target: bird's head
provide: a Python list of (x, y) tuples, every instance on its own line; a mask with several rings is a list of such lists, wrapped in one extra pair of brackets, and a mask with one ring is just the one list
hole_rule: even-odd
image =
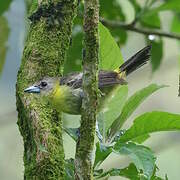
[(58, 78), (50, 77), (46, 77), (42, 79), (31, 86), (25, 89), (24, 92), (29, 93), (39, 93), (46, 96), (50, 95), (53, 91), (57, 84), (59, 84), (59, 80)]

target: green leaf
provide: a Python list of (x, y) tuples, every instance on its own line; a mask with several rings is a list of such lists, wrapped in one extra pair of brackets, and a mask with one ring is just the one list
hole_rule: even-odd
[[(175, 33), (180, 34), (180, 13), (176, 13), (173, 18), (171, 26), (171, 32)], [(177, 58), (179, 67), (179, 71), (180, 69), (180, 53)], [(180, 84), (179, 87), (179, 92), (178, 96), (180, 96)], [(178, 41), (178, 45), (180, 46), (180, 41)], [(180, 75), (179, 76), (180, 78)], [(179, 80), (180, 82), (180, 79)]]
[(119, 143), (122, 143), (130, 141), (134, 141), (134, 139), (135, 139), (154, 132), (165, 131), (175, 131), (180, 130), (180, 115), (178, 114), (174, 114), (166, 112), (161, 112), (155, 111), (153, 112), (149, 112), (144, 114), (140, 116), (135, 119), (133, 124), (121, 137), (119, 141)]
[(151, 54), (151, 58), (152, 70), (153, 72), (157, 70), (159, 67), (161, 63), (163, 56), (163, 43), (162, 39), (158, 39), (160, 40), (151, 41), (152, 47)]
[(77, 142), (78, 138), (79, 129), (77, 128), (64, 128), (64, 130), (73, 140)]
[(94, 169), (93, 175), (95, 176), (99, 176), (103, 173), (103, 169)]
[(66, 159), (65, 162), (65, 180), (74, 180), (75, 179), (74, 176), (74, 169), (75, 171), (74, 166), (74, 159)]
[(4, 0), (0, 2), (0, 16), (7, 10), (8, 10), (9, 7), (12, 1), (13, 0)]
[[(127, 178), (131, 180), (143, 180), (148, 179), (144, 177), (142, 173), (137, 170), (136, 166), (132, 163), (130, 163), (128, 167), (122, 169), (114, 168), (111, 169), (105, 172), (102, 172), (102, 169), (99, 170), (100, 174), (99, 172), (96, 176), (95, 174), (95, 179), (107, 179), (108, 177), (119, 176)], [(156, 169), (157, 169), (156, 167), (153, 175), (151, 178), (151, 180), (168, 180), (167, 177), (167, 175), (164, 179), (157, 176), (156, 175)]]
[[(119, 67), (123, 62), (123, 60), (122, 55), (118, 46), (116, 42), (107, 28), (100, 23), (99, 27), (100, 45), (99, 53), (100, 55), (100, 63), (99, 68), (105, 70), (113, 70)], [(83, 47), (82, 43), (83, 39), (83, 35), (81, 27), (81, 20), (77, 19), (76, 20), (76, 24), (74, 27), (73, 31), (73, 35), (71, 47), (70, 47), (68, 52), (67, 59), (65, 62), (64, 70), (64, 74), (75, 71), (80, 71), (82, 70), (81, 66), (82, 62), (82, 51)]]
[(125, 16), (120, 5), (117, 1), (118, 0), (114, 0), (108, 1), (101, 0), (99, 1), (100, 5), (100, 16), (108, 19), (115, 20), (125, 21)]
[(110, 31), (116, 42), (117, 42), (118, 46), (120, 46), (126, 43), (128, 37), (127, 33), (128, 32), (122, 29), (114, 28), (110, 28)]
[(117, 142), (114, 147), (114, 149), (116, 153), (126, 155), (130, 157), (135, 165), (136, 165), (136, 167), (140, 172), (142, 169), (144, 176), (144, 178), (149, 179), (151, 178), (154, 172), (156, 158), (155, 157), (150, 149), (146, 147), (141, 145), (137, 145), (131, 142), (127, 143), (123, 143)]
[(155, 84), (152, 84), (148, 86), (147, 87), (142, 89), (138, 91), (128, 99), (124, 106), (120, 115), (113, 123), (110, 128), (109, 131), (108, 139), (111, 140), (117, 132), (123, 125), (126, 121), (132, 114), (143, 101), (152, 94), (161, 88), (165, 87), (164, 85), (160, 86)]
[(159, 177), (156, 175), (158, 170), (159, 170), (159, 169), (156, 165), (154, 169), (153, 176), (152, 175), (151, 180), (168, 180), (167, 178), (167, 174), (164, 179), (160, 177)]
[(173, 18), (171, 26), (171, 32), (176, 33), (180, 33), (180, 14), (176, 14)]
[(64, 74), (67, 74), (71, 72), (81, 71), (82, 70), (81, 66), (82, 68), (82, 54), (83, 44), (82, 46), (83, 35), (80, 25), (76, 25), (74, 28), (74, 33), (71, 46), (70, 47), (67, 54), (67, 60), (65, 61), (64, 70)]
[(35, 12), (37, 11), (38, 5), (38, 0), (31, 0), (31, 2), (28, 2), (26, 3), (30, 3), (30, 8), (29, 15), (31, 15)]
[(9, 29), (7, 20), (4, 16), (0, 16), (0, 57), (1, 55), (0, 64), (0, 76), (1, 74), (2, 73), (6, 58), (7, 47), (6, 45), (8, 38), (10, 30)]
[[(100, 69), (109, 70), (113, 70), (118, 68), (123, 62), (123, 60), (122, 55), (118, 46), (114, 39), (111, 35), (108, 29), (100, 23), (99, 25), (100, 41)], [(106, 105), (104, 110), (103, 111), (103, 123), (100, 123), (103, 124), (103, 128), (102, 125), (100, 128), (101, 131), (103, 129), (103, 132), (107, 130), (112, 123), (114, 119), (118, 116), (127, 96), (127, 92), (128, 90), (126, 86), (122, 86), (124, 87), (118, 87), (109, 95), (112, 97), (108, 98), (105, 99), (109, 100), (104, 102), (106, 103), (102, 103)], [(103, 134), (105, 134), (101, 132), (100, 132)]]
[[(128, 94), (128, 87), (126, 86), (119, 86), (115, 89), (114, 89), (110, 96), (110, 97), (106, 98), (108, 99), (104, 101), (106, 102), (102, 102), (106, 105), (104, 105), (104, 109), (101, 111), (103, 112), (98, 115), (102, 116), (102, 120), (100, 120), (104, 122), (104, 129), (105, 133), (105, 135), (107, 131), (112, 124), (114, 120), (115, 119), (119, 116), (125, 102), (127, 98)], [(100, 129), (102, 129), (101, 126)], [(102, 132), (102, 131), (100, 132), (103, 134)]]
[(81, 71), (82, 69), (82, 59), (83, 39), (83, 30), (82, 26), (83, 22), (82, 18), (76, 17), (74, 20), (74, 24), (72, 32), (72, 36), (70, 46), (68, 50), (67, 57), (65, 61), (64, 68), (64, 74), (67, 74), (72, 72)]
[(136, 167), (132, 162), (129, 166), (123, 169), (121, 169), (113, 168), (106, 172), (105, 172), (99, 176), (98, 177), (97, 179), (102, 178), (113, 176), (120, 176), (128, 178), (132, 180), (139, 180), (140, 176), (138, 171), (137, 171)]
[(122, 55), (118, 46), (114, 39), (107, 28), (100, 23), (99, 25), (100, 41), (100, 69), (109, 70), (113, 70), (119, 67), (123, 62), (123, 60)]
[(98, 166), (110, 155), (112, 151), (112, 147), (107, 147), (102, 144), (98, 142), (97, 144), (96, 142), (96, 151), (95, 155), (94, 168), (96, 168)]
[(155, 28), (160, 29), (161, 27), (161, 23), (160, 18), (158, 13), (148, 16), (146, 15), (143, 15), (140, 19), (140, 21), (142, 25), (150, 28)]
[(138, 12), (139, 14), (141, 10), (141, 8), (137, 1), (135, 0), (129, 0), (129, 1), (133, 6), (137, 17)]
[(160, 11), (169, 10), (180, 11), (180, 5), (179, 0), (167, 0), (166, 2), (161, 5), (157, 8), (159, 12)]
[(149, 138), (151, 136), (149, 134), (145, 134), (145, 135), (137, 137), (138, 138), (133, 139), (133, 143), (134, 142), (141, 144)]
[(180, 5), (179, 0), (165, 0), (167, 1), (163, 3), (159, 6), (148, 10), (145, 14), (148, 15), (152, 15), (157, 13), (161, 11), (166, 11), (168, 10), (175, 11), (179, 12), (180, 10)]

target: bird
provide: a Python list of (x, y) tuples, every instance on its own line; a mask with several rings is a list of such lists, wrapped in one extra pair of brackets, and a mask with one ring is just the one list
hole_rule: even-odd
[[(43, 97), (46, 97), (54, 109), (55, 109), (59, 112), (62, 112), (74, 115), (80, 115), (81, 111), (83, 95), (82, 83), (83, 73), (81, 72), (74, 72), (61, 77), (62, 78), (56, 77), (45, 77), (31, 86), (25, 89), (24, 92), (29, 93), (34, 93), (39, 94)], [(114, 70), (99, 70), (98, 75), (98, 87), (101, 93), (100, 101), (99, 106), (103, 106), (102, 103), (113, 91), (116, 87), (128, 84), (127, 83), (126, 78), (127, 76), (147, 63), (150, 58), (151, 54), (151, 45), (148, 45), (139, 51), (131, 57), (116, 69)], [(97, 108), (101, 110), (101, 107)]]

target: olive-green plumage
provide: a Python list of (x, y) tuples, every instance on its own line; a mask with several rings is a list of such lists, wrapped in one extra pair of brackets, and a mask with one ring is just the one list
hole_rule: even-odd
[[(56, 110), (71, 114), (81, 114), (81, 108), (83, 95), (82, 86), (82, 78), (83, 74), (81, 73), (71, 73), (59, 79), (58, 78), (46, 77), (39, 82), (34, 85), (26, 89), (25, 92), (35, 93), (39, 93), (43, 96), (47, 97), (49, 101)], [(145, 64), (146, 64), (150, 56), (151, 46), (147, 46), (138, 52), (123, 64), (119, 68), (115, 70), (109, 71), (100, 70), (98, 77), (98, 84), (99, 88), (102, 93), (102, 97), (100, 99), (100, 105), (104, 101), (117, 85), (122, 85), (127, 84), (126, 80), (126, 76), (140, 67)]]

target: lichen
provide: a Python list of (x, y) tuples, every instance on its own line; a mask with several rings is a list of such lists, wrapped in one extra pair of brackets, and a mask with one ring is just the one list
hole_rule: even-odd
[[(62, 123), (57, 114), (51, 107), (46, 100), (42, 99), (39, 95), (24, 94), (24, 89), (33, 83), (45, 76), (62, 76), (63, 66), (70, 40), (72, 27), (72, 23), (73, 19), (76, 14), (77, 3), (76, 0), (67, 1), (58, 1), (63, 8), (64, 18), (61, 24), (54, 24), (48, 29), (46, 17), (40, 17), (36, 23), (31, 23), (30, 30), (27, 39), (23, 54), (22, 62), (18, 74), (16, 93), (17, 100), (18, 120), (18, 125), (24, 141), (24, 164), (25, 168), (24, 177), (26, 179), (63, 179), (64, 173), (64, 156), (62, 138)], [(56, 0), (43, 1), (44, 2), (56, 4)]]

